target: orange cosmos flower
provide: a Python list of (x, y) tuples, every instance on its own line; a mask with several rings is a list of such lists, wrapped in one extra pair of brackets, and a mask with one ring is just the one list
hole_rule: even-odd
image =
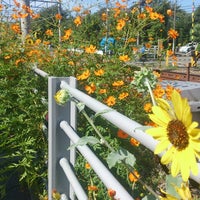
[(73, 7), (72, 10), (76, 12), (80, 12), (82, 8), (81, 6), (75, 6), (77, 7)]
[(139, 10), (137, 9), (139, 8), (135, 7), (131, 10), (132, 15), (133, 14)]
[(75, 23), (77, 27), (78, 26), (81, 25), (82, 21), (81, 22), (81, 18), (82, 17), (78, 16), (74, 19), (74, 25)]
[(49, 36), (53, 36), (53, 34), (52, 30), (49, 29), (45, 31), (45, 34)]
[(62, 18), (61, 14), (58, 14), (58, 12), (55, 16), (56, 20), (61, 20)]
[(145, 113), (146, 112), (151, 112), (152, 110), (152, 104), (150, 103), (146, 103), (144, 106)]
[(171, 49), (169, 50), (167, 50), (167, 56), (172, 56), (174, 53)]
[(116, 81), (112, 83), (112, 86), (118, 87), (124, 85), (124, 81), (120, 80), (121, 81)]
[(120, 94), (118, 98), (121, 100), (124, 99), (129, 96), (128, 92), (124, 92)]
[(130, 60), (129, 56), (127, 55), (123, 55), (119, 57), (119, 60), (122, 61), (126, 62)]
[(172, 29), (171, 28), (168, 32), (169, 39), (170, 38), (176, 39), (179, 35), (179, 34), (176, 30)]
[(14, 1), (14, 3), (16, 7), (20, 7), (20, 3), (15, 0)]
[(88, 186), (88, 191), (97, 191), (99, 189), (95, 186), (93, 185), (89, 185), (91, 186)]
[(162, 87), (162, 86), (158, 84), (157, 86), (156, 84), (156, 87), (153, 91), (154, 96), (157, 98), (162, 98), (164, 96), (165, 92), (165, 91)]
[(132, 182), (137, 182), (140, 176), (140, 174), (135, 170), (131, 173), (129, 173), (129, 180)]
[(167, 10), (167, 15), (172, 16), (173, 15), (173, 11), (170, 9)]
[(148, 4), (152, 3), (152, 0), (146, 0), (145, 3)]
[(88, 70), (84, 71), (81, 75), (77, 76), (77, 80), (83, 80), (87, 79), (90, 75), (90, 71), (87, 69)]
[(95, 84), (93, 83), (89, 84), (91, 85), (87, 85), (86, 84), (85, 89), (89, 95), (90, 94), (91, 94), (95, 92), (96, 88)]
[(137, 147), (140, 145), (140, 142), (138, 141), (134, 138), (130, 138), (130, 144)]
[(178, 92), (179, 92), (180, 94), (181, 90), (177, 88), (172, 87), (174, 86), (168, 85), (167, 85), (165, 90), (166, 94), (166, 97), (169, 101), (171, 98), (171, 96), (174, 89)]
[(21, 32), (20, 26), (17, 24), (12, 24), (11, 27), (11, 31), (12, 29), (15, 33), (20, 34)]
[(117, 30), (122, 30), (125, 25), (126, 25), (126, 21), (123, 19), (119, 19), (116, 27)]
[(68, 40), (72, 33), (72, 31), (73, 30), (69, 29), (64, 31), (65, 33), (63, 37), (62, 38), (63, 41)]
[(31, 14), (32, 19), (36, 19), (40, 17), (40, 14)]
[(146, 43), (145, 46), (147, 49), (151, 48), (152, 45), (150, 43)]
[(127, 40), (128, 43), (135, 42), (138, 40), (135, 38), (128, 38), (128, 42)]
[(106, 21), (107, 19), (107, 14), (106, 13), (102, 13), (101, 17), (102, 21)]
[(145, 19), (146, 18), (146, 14), (145, 13), (142, 13), (138, 14), (137, 18), (138, 16), (138, 19)]
[(164, 17), (164, 15), (160, 14), (159, 13), (158, 18), (160, 22), (160, 23), (164, 23), (165, 22)]
[(24, 61), (24, 59), (18, 59), (17, 61), (16, 59), (15, 65), (18, 66), (20, 64), (18, 63), (23, 63)]
[(114, 197), (116, 195), (116, 191), (112, 189), (108, 189), (107, 193), (108, 191), (108, 194), (109, 197)]
[(89, 163), (86, 163), (85, 166), (86, 169), (91, 169), (91, 167)]
[(122, 130), (120, 128), (117, 133), (117, 136), (122, 139), (125, 139), (129, 137), (129, 135)]
[(88, 53), (92, 54), (96, 52), (96, 46), (90, 45), (90, 46), (85, 48), (86, 53)]
[(69, 61), (68, 63), (69, 65), (74, 66), (75, 65), (73, 61)]
[(97, 76), (102, 76), (104, 74), (104, 70), (103, 69), (99, 69), (99, 70), (94, 71), (94, 74)]
[(156, 12), (150, 12), (149, 15), (150, 19), (155, 20), (159, 18), (159, 14)]
[(160, 73), (156, 71), (153, 71), (153, 74), (158, 78), (160, 78)]
[(153, 8), (149, 6), (145, 6), (145, 10), (148, 12), (153, 12)]
[(0, 6), (0, 11), (2, 11), (4, 7), (1, 3)]
[(108, 106), (112, 106), (115, 105), (116, 101), (116, 98), (113, 96), (109, 96), (105, 101), (105, 102)]
[(11, 57), (12, 56), (8, 55), (3, 57), (5, 58), (3, 59), (7, 60), (11, 58)]
[(108, 91), (105, 89), (100, 89), (99, 92), (99, 94), (104, 94)]
[(120, 8), (113, 8), (114, 12), (115, 12), (114, 17), (115, 18), (117, 18), (121, 12)]

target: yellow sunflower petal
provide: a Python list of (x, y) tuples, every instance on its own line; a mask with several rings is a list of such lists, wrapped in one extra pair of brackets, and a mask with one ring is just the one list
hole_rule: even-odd
[(190, 136), (194, 139), (199, 139), (200, 137), (200, 129), (194, 129), (190, 132)]
[(154, 151), (154, 154), (158, 154), (164, 151), (170, 144), (169, 140), (168, 140), (166, 136), (166, 139), (161, 141), (156, 147)]
[(200, 140), (198, 139), (196, 140), (190, 139), (189, 143), (190, 143), (191, 148), (196, 152), (200, 152)]
[(167, 165), (165, 164), (169, 164), (173, 159), (175, 149), (173, 146), (162, 156), (161, 161), (161, 163)]
[(177, 176), (178, 172), (179, 174), (180, 169), (180, 165), (179, 161), (180, 163), (179, 158), (180, 160), (179, 155), (176, 155), (175, 159), (173, 159), (171, 166), (171, 172), (172, 176), (175, 176), (173, 177)]
[(162, 127), (154, 127), (156, 128), (151, 128), (146, 130), (146, 134), (147, 133), (156, 139), (160, 140), (161, 139), (164, 137), (166, 137), (167, 133), (166, 135), (166, 129)]
[(177, 117), (180, 121), (182, 118), (182, 100), (180, 94), (175, 90), (173, 90), (173, 92), (171, 96), (172, 103)]
[(157, 106), (153, 106), (152, 109), (152, 110), (154, 114), (150, 114), (149, 116), (151, 120), (155, 123), (160, 126), (166, 126), (171, 119), (170, 118), (169, 114), (165, 111), (161, 109), (161, 108)]
[(183, 105), (183, 110), (181, 122), (182, 121), (186, 127), (190, 126), (190, 125), (192, 122), (192, 116), (191, 109), (186, 98), (185, 100), (184, 98), (183, 102), (182, 107)]
[(189, 147), (187, 150), (188, 152), (188, 159), (187, 160), (189, 164), (190, 162), (190, 167), (191, 171), (193, 174), (194, 175), (198, 175), (199, 171), (198, 165), (196, 159), (195, 153), (192, 148)]
[(180, 159), (179, 160), (180, 164), (180, 168), (181, 174), (183, 181), (187, 182), (186, 181), (188, 180), (190, 173), (190, 161), (188, 160), (189, 158), (188, 156), (190, 155), (188, 151), (188, 148), (182, 151), (177, 151), (176, 157), (177, 155)]
[(198, 125), (198, 123), (196, 122), (192, 122), (188, 128), (187, 132), (190, 134), (194, 128), (195, 129)]
[(162, 108), (163, 110), (167, 111), (171, 108), (170, 107), (169, 103), (165, 100), (161, 98), (157, 98), (156, 101), (158, 106)]

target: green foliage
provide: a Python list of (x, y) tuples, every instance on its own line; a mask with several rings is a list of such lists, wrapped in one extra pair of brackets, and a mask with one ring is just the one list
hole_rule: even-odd
[(18, 68), (10, 66), (6, 66), (1, 63), (0, 68), (0, 97), (1, 101), (0, 108), (0, 113), (1, 117), (0, 124), (0, 158), (2, 161), (0, 164), (2, 172), (0, 175), (1, 189), (4, 190), (4, 185), (14, 171), (18, 173), (20, 181), (26, 183), (33, 192), (41, 192), (45, 184), (43, 178), (46, 177), (47, 145), (47, 140), (42, 128), (47, 107), (45, 102), (47, 89), (46, 81), (34, 75), (34, 73), (27, 68)]

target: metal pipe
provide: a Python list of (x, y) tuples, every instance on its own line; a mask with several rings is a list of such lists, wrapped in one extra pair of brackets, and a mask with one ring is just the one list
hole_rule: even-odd
[(70, 165), (67, 159), (63, 157), (63, 158), (60, 159), (59, 163), (68, 179), (74, 191), (74, 194), (75, 192), (77, 198), (82, 200), (86, 200), (88, 199), (86, 194), (85, 193), (85, 192), (80, 184), (80, 183), (74, 173), (70, 166)]
[[(87, 145), (80, 146), (80, 145), (76, 147), (84, 157), (89, 163), (95, 172), (99, 177), (107, 188), (110, 189), (115, 190), (116, 192), (115, 198), (118, 199), (120, 199), (133, 200), (133, 199), (130, 195), (125, 189), (117, 180), (113, 175), (103, 164), (98, 158), (90, 149)], [(60, 126), (67, 135), (72, 141), (73, 143), (77, 143), (80, 138), (69, 125), (66, 121), (62, 121), (60, 124)]]

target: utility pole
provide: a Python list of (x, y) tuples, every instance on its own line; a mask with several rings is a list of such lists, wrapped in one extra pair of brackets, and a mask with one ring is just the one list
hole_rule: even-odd
[[(59, 40), (59, 44), (61, 44), (61, 19), (59, 19), (58, 24), (58, 30)], [(58, 14), (61, 15), (61, 1), (58, 0)]]
[[(21, 18), (21, 25), (22, 39), (22, 43), (24, 43), (27, 35), (28, 35), (30, 27), (30, 17), (29, 12), (27, 17), (25, 17)], [(30, 0), (21, 0), (20, 3), (21, 10), (22, 14), (27, 14), (27, 11), (21, 7), (24, 5), (27, 7), (30, 7)]]
[[(174, 3), (174, 13), (173, 24), (173, 28), (175, 31), (176, 25), (176, 10), (177, 4), (177, 0), (175, 0)], [(173, 38), (172, 49), (173, 52), (175, 52), (175, 38)]]

